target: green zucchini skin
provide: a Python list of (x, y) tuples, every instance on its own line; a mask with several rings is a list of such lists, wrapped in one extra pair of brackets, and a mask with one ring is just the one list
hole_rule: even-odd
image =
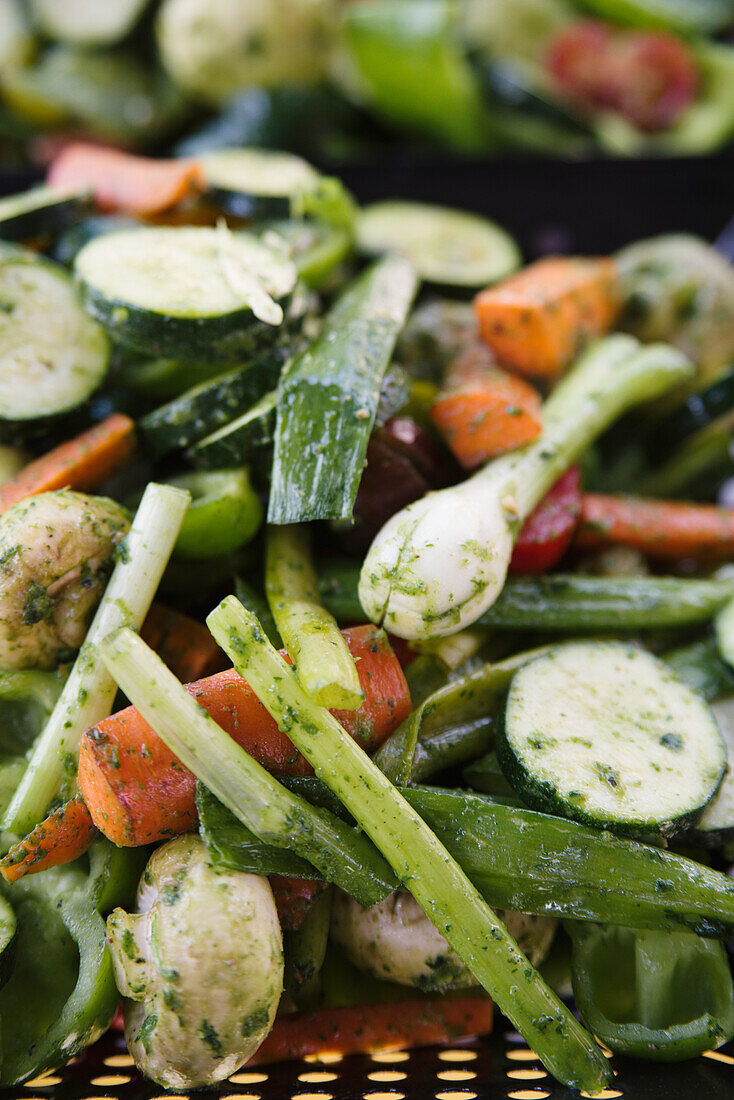
[(728, 765), (728, 769), (716, 794), (704, 811), (692, 831), (692, 841), (706, 847), (718, 848), (734, 839), (734, 699), (731, 695), (727, 698), (722, 699), (711, 706), (726, 746)]
[(278, 411), (268, 521), (281, 524), (323, 519), (350, 519), (364, 465), (368, 440), (375, 418), (382, 380), (417, 288), (417, 277), (411, 265), (395, 256), (377, 262), (348, 287), (325, 318), (319, 337), (282, 376), (278, 400)]
[[(50, 188), (40, 187), (22, 194), (0, 199), (0, 239), (8, 241), (19, 242), (51, 233), (58, 233), (66, 229), (84, 214), (86, 207), (85, 196), (61, 194)], [(28, 205), (35, 195), (44, 200)]]
[(674, 454), (685, 440), (711, 425), (734, 409), (734, 367), (723, 372), (710, 385), (688, 397), (684, 403), (657, 423), (646, 442), (646, 450), (652, 462), (659, 464), (662, 459)]
[(203, 470), (214, 470), (224, 466), (241, 465), (250, 466), (258, 485), (266, 479), (270, 469), (276, 420), (277, 391), (273, 390), (266, 394), (247, 411), (215, 432), (198, 441), (186, 454), (193, 466)]
[(631, 836), (672, 836), (688, 830), (700, 817), (719, 789), (727, 765), (726, 747), (714, 716), (703, 699), (675, 677), (666, 665), (638, 646), (615, 642), (572, 642), (552, 647), (517, 672), (510, 686), (497, 738), (497, 754), (503, 773), (523, 802), (533, 808)]
[(291, 211), (291, 200), (289, 196), (262, 195), (252, 194), (220, 187), (211, 187), (206, 194), (213, 204), (227, 213), (235, 217), (256, 221), (271, 219), (282, 219), (289, 218)]
[(597, 577), (572, 574), (553, 574), (544, 576), (509, 578), (495, 604), (479, 618), (479, 624), (500, 629), (519, 629), (551, 631), (640, 630), (680, 626), (709, 621), (730, 596), (729, 584), (719, 581), (693, 580), (670, 577)]
[[(277, 347), (264, 352), (247, 365), (235, 368), (195, 387), (138, 420), (138, 429), (145, 451), (155, 459), (174, 450), (186, 448), (210, 435), (239, 417), (276, 385), (286, 357), (285, 349)], [(236, 456), (234, 462), (216, 460), (211, 468), (236, 464)]]
[[(157, 314), (105, 296), (82, 281), (80, 288), (85, 308), (105, 329), (112, 340), (121, 345), (146, 356), (175, 359), (184, 362), (217, 361), (226, 366), (254, 357), (272, 345), (281, 335), (282, 330), (257, 319), (248, 307), (219, 316), (202, 318), (182, 318)], [(291, 299), (287, 297), (278, 303), (286, 309)]]

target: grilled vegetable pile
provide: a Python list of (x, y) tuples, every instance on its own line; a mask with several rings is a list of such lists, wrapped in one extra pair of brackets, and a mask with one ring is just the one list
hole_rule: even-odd
[[(127, 1044), (139, 1068), (164, 1088), (206, 1088), (253, 1062), (439, 1043), (489, 1032), (495, 1003), (560, 1082), (595, 1095), (612, 1079), (605, 1049), (666, 1060), (693, 1057), (734, 1037), (734, 988), (725, 946), (734, 936), (734, 793), (734, 523), (731, 436), (734, 426), (734, 270), (706, 242), (682, 235), (632, 243), (615, 257), (547, 257), (528, 266), (502, 227), (462, 211), (390, 201), (362, 211), (340, 183), (293, 155), (243, 149), (187, 161), (156, 161), (77, 144), (58, 155), (45, 185), (0, 203), (0, 801), (0, 1085), (19, 1084), (89, 1045), (109, 1026), (120, 992)], [(543, 975), (546, 955), (564, 945), (579, 1019)]]
[[(542, 155), (701, 155), (728, 145), (734, 135), (734, 50), (731, 43), (734, 14), (729, 0), (299, 0), (105, 0), (2, 0), (0, 7), (0, 146), (8, 157), (43, 164), (70, 138), (84, 137), (134, 150), (173, 148), (187, 156), (242, 146), (285, 148), (328, 162), (375, 156), (402, 143), (500, 155), (519, 150)], [(226, 191), (228, 172), (223, 164), (220, 183)]]

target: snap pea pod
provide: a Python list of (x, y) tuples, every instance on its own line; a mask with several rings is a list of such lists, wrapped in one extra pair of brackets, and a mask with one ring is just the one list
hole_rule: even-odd
[[(729, 876), (675, 853), (564, 819), (528, 809), (506, 798), (424, 786), (398, 788), (403, 797), (427, 823), (492, 907), (667, 932), (686, 931), (713, 938), (730, 939), (734, 933), (734, 882)], [(284, 777), (284, 783), (315, 804), (344, 813), (323, 783), (312, 777)]]
[(569, 574), (555, 574), (546, 576), (510, 578), (496, 602), (479, 620), (481, 624), (500, 629), (515, 629), (592, 632), (599, 630), (649, 630), (707, 622), (732, 596), (731, 582), (682, 579), (671, 577), (598, 577)]
[(224, 868), (264, 876), (273, 874), (296, 877), (317, 878), (321, 877), (311, 863), (296, 854), (281, 847), (265, 843), (232, 814), (202, 783), (197, 783), (196, 800), (199, 822), (199, 832), (206, 845), (213, 864)]
[(361, 833), (288, 791), (226, 734), (191, 696), (144, 641), (126, 627), (108, 636), (100, 646), (100, 657), (128, 698), (172, 751), (246, 827), (264, 843), (289, 850), (315, 866), (327, 880), (335, 883), (367, 907), (377, 903), (394, 890), (398, 883), (385, 860)]
[(569, 922), (567, 927), (572, 939), (572, 983), (577, 1006), (588, 1026), (612, 1049), (634, 1056), (666, 1061), (690, 1058), (717, 1047), (734, 1036), (734, 991), (731, 972), (724, 945), (684, 932), (665, 933)]
[(430, 826), (492, 906), (539, 914), (557, 915), (573, 913), (575, 918), (664, 931), (692, 931), (705, 936), (729, 938), (734, 931), (734, 882), (728, 876), (671, 852), (478, 794), (424, 787), (403, 788), (404, 797)]
[[(380, 850), (422, 909), (532, 1046), (549, 1069), (562, 1082), (597, 1094), (611, 1077), (608, 1063), (592, 1037), (583, 1029), (528, 962), (502, 924), (428, 826), (325, 708), (319, 707), (303, 692), (293, 671), (267, 641), (255, 618), (229, 596), (207, 619), (211, 631), (279, 725), (287, 734)], [(120, 641), (129, 653), (137, 639), (129, 632), (120, 632), (113, 641), (120, 653)]]
[(328, 889), (314, 902), (299, 928), (294, 931), (284, 932), (285, 976), (285, 989), (294, 999), (300, 1008), (310, 1007), (318, 997), (320, 989), (320, 974), (326, 954), (332, 908), (332, 891)]
[(465, 763), (483, 754), (493, 746), (502, 699), (514, 674), (525, 663), (544, 651), (538, 649), (523, 653), (495, 665), (486, 665), (475, 672), (446, 685), (433, 693), (388, 737), (373, 758), (378, 767), (395, 783), (419, 782), (450, 767)]

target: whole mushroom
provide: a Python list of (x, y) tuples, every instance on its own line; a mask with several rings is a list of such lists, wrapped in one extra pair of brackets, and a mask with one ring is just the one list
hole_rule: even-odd
[(283, 987), (282, 934), (270, 885), (266, 878), (213, 867), (201, 838), (188, 834), (172, 840), (154, 851), (140, 882), (136, 914), (116, 908), (107, 920), (107, 933), (117, 984), (124, 1001), (125, 1035), (129, 1051), (142, 1072), (168, 1090), (204, 1088), (226, 1079), (255, 1053), (271, 1029)]
[(112, 569), (116, 547), (130, 527), (128, 512), (110, 499), (63, 490), (40, 494), (19, 502), (0, 516), (0, 670), (53, 669), (65, 655), (81, 646)]

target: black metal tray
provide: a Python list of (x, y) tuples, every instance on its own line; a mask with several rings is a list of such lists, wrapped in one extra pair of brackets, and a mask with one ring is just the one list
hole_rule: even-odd
[[(197, 1097), (220, 1100), (575, 1100), (584, 1094), (556, 1085), (524, 1041), (514, 1032), (500, 1030), (496, 1035), (480, 1040), (459, 1043), (452, 1047), (437, 1047), (344, 1057), (325, 1054), (319, 1058), (240, 1070), (214, 1092), (165, 1092), (136, 1072), (121, 1035), (113, 1032), (61, 1070), (0, 1093), (7, 1100), (172, 1100)], [(600, 1095), (599, 1100), (730, 1100), (734, 1095), (734, 1045), (681, 1064), (658, 1064), (614, 1058), (614, 1083)]]

